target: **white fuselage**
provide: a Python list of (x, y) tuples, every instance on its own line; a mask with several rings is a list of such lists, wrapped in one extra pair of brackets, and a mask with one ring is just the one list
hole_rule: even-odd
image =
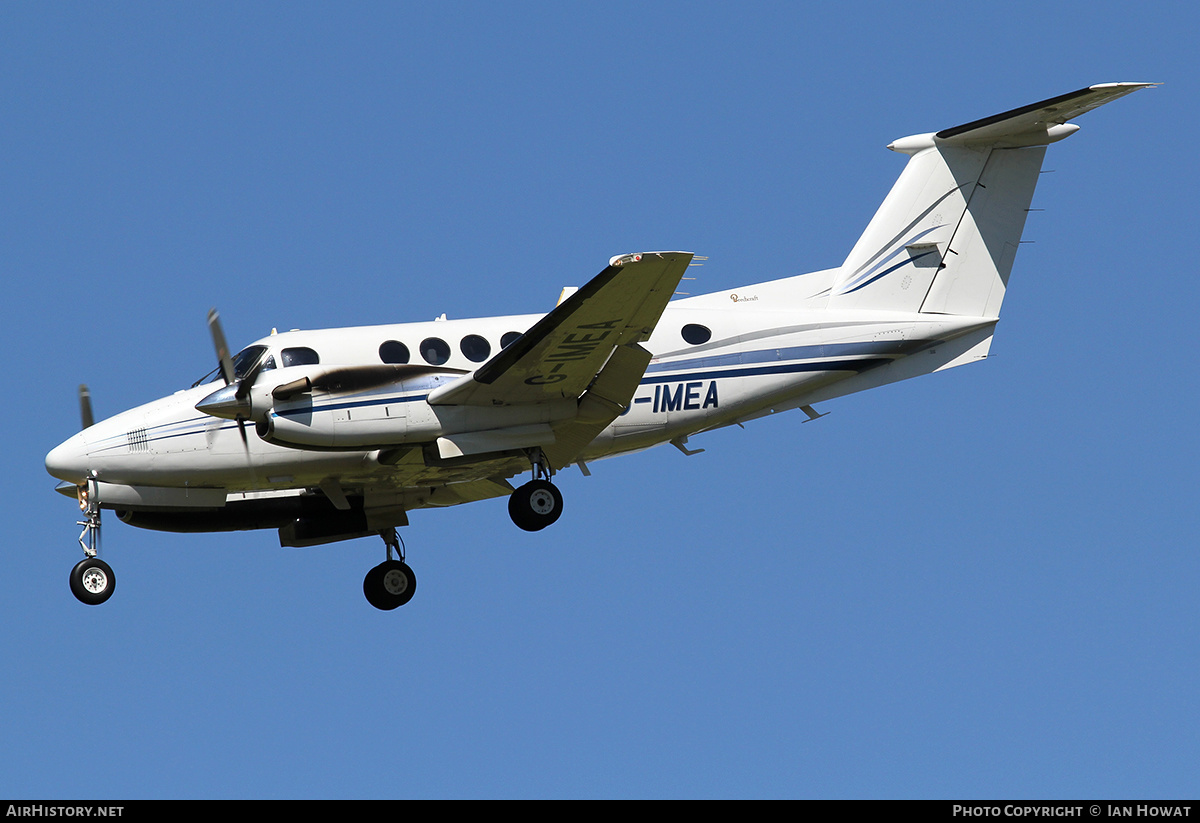
[[(99, 482), (106, 507), (218, 505), (225, 495), (313, 488), (332, 477), (344, 487), (380, 483), (402, 492), (406, 508), (437, 504), (435, 486), (472, 479), (470, 466), (430, 465), (418, 449), (446, 436), (486, 433), (502, 444), (508, 431), (518, 446), (521, 435), (579, 413), (574, 399), (528, 407), (438, 407), (425, 402), (429, 392), (473, 369), (500, 350), (502, 336), (530, 328), (539, 314), (279, 333), (255, 342), (277, 366), (261, 372), (255, 382), (256, 408), (244, 444), (236, 422), (204, 414), (195, 408), (220, 382), (193, 387), (109, 418), (72, 437), (46, 457), (53, 475), (78, 486), (90, 476)], [(585, 448), (576, 463), (643, 449), (704, 431), (965, 362), (975, 346), (986, 352), (994, 319), (886, 312), (832, 312), (815, 296), (831, 274), (820, 273), (672, 302), (644, 347), (654, 355), (627, 408)], [(285, 403), (271, 403), (269, 391), (315, 371), (382, 364), (381, 347), (398, 343), (409, 351), (408, 364), (430, 367), (428, 373), (358, 391), (307, 397), (303, 414), (288, 414)], [(320, 365), (282, 366), (284, 351), (303, 348), (317, 353)], [(303, 431), (284, 446), (258, 437), (268, 419), (286, 442), (290, 428)], [(522, 461), (512, 461), (509, 475), (521, 470)]]

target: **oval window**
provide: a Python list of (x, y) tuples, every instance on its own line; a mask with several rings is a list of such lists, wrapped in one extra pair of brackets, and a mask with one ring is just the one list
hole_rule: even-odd
[(389, 364), (408, 364), (410, 357), (410, 353), (406, 345), (398, 341), (390, 340), (383, 343), (379, 348), (379, 356), (382, 362)]
[(319, 357), (317, 353), (310, 348), (304, 347), (284, 348), (280, 356), (284, 367), (304, 365), (314, 365), (319, 364)]
[(702, 325), (696, 324), (687, 324), (682, 328), (681, 333), (684, 340), (690, 344), (695, 345), (702, 344), (709, 341), (711, 337), (711, 330)]
[(523, 335), (519, 332), (511, 331), (505, 333), (501, 338), (501, 345), (502, 349), (508, 347)]
[(464, 356), (474, 362), (482, 362), (487, 359), (490, 354), (490, 343), (484, 338), (478, 335), (471, 334), (464, 337), (460, 342), (460, 349)]
[(428, 363), (432, 365), (440, 365), (445, 363), (449, 359), (450, 353), (450, 347), (444, 340), (434, 337), (424, 339), (420, 345), (420, 350), (422, 358)]

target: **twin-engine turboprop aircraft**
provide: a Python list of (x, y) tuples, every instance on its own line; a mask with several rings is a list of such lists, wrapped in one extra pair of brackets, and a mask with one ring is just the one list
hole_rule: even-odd
[[(411, 600), (416, 585), (396, 532), (410, 510), (508, 496), (511, 519), (523, 530), (538, 531), (557, 521), (564, 501), (552, 477), (574, 462), (586, 475), (588, 462), (669, 442), (688, 455), (689, 436), (796, 407), (815, 419), (814, 403), (986, 358), (1047, 145), (1076, 132), (1072, 118), (1153, 83), (1097, 85), (947, 130), (898, 139), (888, 147), (910, 157), (900, 177), (841, 267), (669, 302), (694, 255), (677, 251), (621, 255), (547, 314), (271, 334), (231, 356), (215, 312), (208, 318), (220, 362), (218, 384), (201, 384), (94, 424), (86, 390), (80, 387), (84, 429), (50, 452), (45, 466), (85, 513), (79, 542), (86, 557), (71, 571), (71, 589), (84, 604), (105, 602), (116, 585), (112, 569), (96, 556), (103, 508), (135, 526), (172, 532), (277, 528), (282, 546), (308, 546), (373, 535), (382, 536), (387, 560), (367, 573), (363, 589), (371, 605), (390, 610)], [(514, 488), (509, 480), (528, 471), (532, 479)]]

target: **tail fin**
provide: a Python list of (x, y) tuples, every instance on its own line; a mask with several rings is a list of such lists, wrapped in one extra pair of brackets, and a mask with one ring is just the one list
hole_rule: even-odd
[(887, 148), (910, 155), (907, 166), (835, 277), (828, 307), (997, 317), (1047, 146), (1079, 130), (1067, 120), (1153, 83), (1117, 83), (1094, 86), (933, 134), (916, 135), (892, 142)]

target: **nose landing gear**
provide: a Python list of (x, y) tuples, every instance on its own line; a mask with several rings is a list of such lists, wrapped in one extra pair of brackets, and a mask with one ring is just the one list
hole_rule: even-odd
[(101, 512), (96, 493), (96, 480), (89, 478), (85, 485), (78, 486), (79, 505), (86, 518), (76, 523), (84, 527), (78, 540), (86, 557), (74, 567), (70, 575), (70, 588), (75, 597), (83, 603), (90, 605), (98, 605), (109, 599), (115, 588), (115, 574), (109, 565), (97, 557), (100, 544)]

